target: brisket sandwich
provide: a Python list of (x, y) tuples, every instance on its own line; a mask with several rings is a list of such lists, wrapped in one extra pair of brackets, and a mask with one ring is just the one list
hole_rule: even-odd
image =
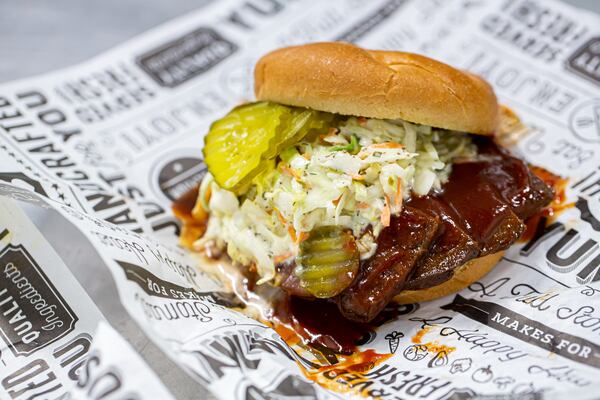
[(420, 55), (399, 52), (367, 50), (345, 43), (318, 43), (276, 50), (260, 59), (255, 67), (255, 93), (258, 101), (238, 106), (212, 125), (205, 139), (204, 156), (208, 171), (199, 188), (193, 213), (194, 236), (189, 245), (214, 257), (229, 257), (235, 265), (257, 272), (258, 284), (276, 285), (295, 297), (327, 299), (335, 304), (348, 320), (370, 322), (390, 302), (418, 302), (434, 299), (462, 289), (491, 270), (508, 247), (518, 239), (525, 229), (524, 221), (544, 208), (554, 198), (553, 190), (531, 172), (527, 165), (496, 143), (494, 136), (500, 124), (500, 109), (492, 88), (481, 78)]

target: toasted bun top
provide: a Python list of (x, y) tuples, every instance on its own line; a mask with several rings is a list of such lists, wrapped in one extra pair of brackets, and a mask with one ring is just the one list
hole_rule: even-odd
[(441, 128), (485, 135), (492, 135), (497, 127), (499, 110), (496, 97), (491, 87), (479, 77), (423, 56), (404, 52), (366, 50), (350, 44), (335, 42), (326, 42), (283, 48), (267, 54), (258, 61), (255, 70), (255, 94), (258, 99), (341, 114), (383, 119), (402, 119), (407, 121)]

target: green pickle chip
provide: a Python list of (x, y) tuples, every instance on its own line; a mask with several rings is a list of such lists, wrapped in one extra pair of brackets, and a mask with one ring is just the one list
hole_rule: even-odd
[(235, 190), (243, 185), (243, 179), (259, 169), (262, 155), (268, 152), (277, 133), (277, 128), (283, 115), (290, 112), (285, 107), (263, 102), (240, 106), (235, 108), (223, 118), (213, 123), (205, 139), (204, 156), (207, 166), (217, 183), (222, 187), (229, 190)]
[(306, 109), (284, 106), (276, 103), (266, 102), (255, 102), (236, 107), (225, 116), (212, 124), (206, 138), (203, 152), (206, 165), (216, 181), (223, 188), (241, 194), (247, 190), (253, 178), (270, 167), (274, 158), (283, 150), (299, 142), (310, 132), (317, 129), (324, 129), (332, 123), (333, 115)]
[(353, 236), (350, 232), (339, 226), (322, 226), (312, 230), (306, 240), (300, 244), (300, 251), (296, 261), (295, 273), (300, 280), (301, 286), (314, 296), (320, 298), (329, 298), (338, 294), (351, 284), (359, 269), (360, 256)]

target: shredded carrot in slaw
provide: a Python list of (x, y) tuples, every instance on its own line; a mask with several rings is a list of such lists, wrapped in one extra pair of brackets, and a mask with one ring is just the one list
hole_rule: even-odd
[(292, 225), (285, 218), (279, 210), (275, 209), (278, 220), (287, 228), (288, 233), (290, 237), (294, 243), (300, 243), (308, 238), (308, 232), (301, 232), (298, 234)]
[(390, 201), (389, 197), (385, 194), (385, 205), (382, 211), (381, 216), (381, 222), (384, 227), (386, 227), (390, 225), (391, 214), (390, 207)]
[(282, 172), (283, 173), (293, 177), (297, 180), (301, 180), (301, 175), (295, 170), (282, 163), (281, 165), (280, 163), (280, 168)]
[(393, 142), (383, 142), (385, 143), (380, 143), (372, 144), (368, 147), (376, 149), (400, 149), (405, 148), (405, 146), (399, 143)]
[(340, 131), (336, 128), (331, 127), (326, 134), (323, 134), (319, 135), (319, 139), (323, 141), (325, 141), (325, 139), (330, 138), (336, 136), (339, 132)]
[(297, 241), (296, 232), (292, 225), (288, 225), (287, 229), (291, 239), (295, 244)]
[(300, 233), (297, 238), (297, 242), (298, 244), (303, 242), (304, 241), (309, 237), (309, 233), (307, 232), (300, 232)]
[(393, 149), (403, 149), (406, 147), (405, 146), (399, 143), (393, 142), (386, 142), (382, 143), (378, 143), (363, 147), (359, 152), (358, 155), (359, 158), (363, 159), (369, 155), (370, 153), (369, 149), (370, 150)]
[(288, 223), (288, 222), (279, 210), (276, 210), (277, 215), (278, 219), (283, 225), (287, 227), (288, 234), (289, 234), (293, 242), (296, 242), (296, 232), (292, 225)]
[(287, 252), (280, 255), (274, 257), (274, 263), (277, 264), (278, 264), (293, 256), (293, 253), (291, 252)]
[(282, 214), (279, 210), (275, 209), (278, 220), (284, 225), (287, 225), (287, 221), (286, 220)]
[(397, 182), (397, 186), (395, 196), (395, 204), (397, 208), (401, 208), (402, 206), (403, 199), (402, 196), (402, 190), (401, 181), (398, 177)]

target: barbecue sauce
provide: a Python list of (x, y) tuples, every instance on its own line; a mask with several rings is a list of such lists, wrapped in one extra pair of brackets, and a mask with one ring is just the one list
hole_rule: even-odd
[[(301, 342), (322, 352), (326, 357), (335, 358), (335, 354), (343, 354), (348, 355), (354, 353), (358, 346), (368, 341), (374, 334), (375, 323), (365, 324), (355, 323), (343, 317), (335, 304), (325, 300), (313, 300), (292, 296), (277, 287), (267, 293), (272, 302), (271, 309), (266, 311), (270, 316), (268, 323), (291, 345)], [(198, 194), (198, 187), (190, 190), (172, 204), (174, 214), (183, 222), (184, 226), (195, 222), (192, 214)], [(379, 316), (375, 322), (380, 322), (394, 318), (402, 307), (392, 305), (383, 313)], [(191, 229), (184, 229), (180, 238), (182, 242), (193, 242), (198, 238)], [(256, 291), (259, 287), (253, 287), (255, 282), (249, 282), (250, 288)], [(188, 232), (188, 236), (184, 238), (184, 233)]]
[(204, 218), (194, 218), (193, 213), (198, 195), (199, 185), (189, 190), (185, 193), (172, 204), (172, 210), (174, 215), (183, 223), (179, 237), (181, 246), (188, 248), (192, 248), (193, 243), (203, 235), (206, 229), (206, 225), (208, 216), (206, 213)]
[[(470, 162), (455, 164), (449, 182), (445, 184), (441, 194), (413, 199), (420, 210), (438, 210), (437, 218), (443, 221), (437, 240), (446, 232), (457, 236), (467, 232), (470, 240), (457, 237), (446, 237), (441, 247), (450, 249), (449, 243), (468, 243), (468, 248), (456, 256), (457, 262), (448, 264), (444, 270), (420, 271), (429, 274), (428, 285), (420, 281), (418, 287), (433, 286), (439, 282), (434, 277), (446, 279), (451, 276), (453, 268), (464, 263), (467, 258), (474, 258), (473, 241), (479, 246), (479, 255), (504, 249), (514, 242), (524, 229), (521, 218), (527, 219), (527, 226), (538, 227), (548, 218), (565, 208), (565, 181), (538, 168), (532, 169), (541, 179), (534, 178), (525, 165), (499, 148), (490, 139), (479, 139), (478, 147), (485, 160), (481, 162)], [(323, 354), (352, 354), (358, 346), (367, 342), (372, 338), (376, 327), (396, 317), (403, 306), (390, 304), (369, 323), (354, 322), (347, 319), (340, 311), (335, 301), (308, 299), (290, 295), (279, 288), (275, 288), (277, 293), (273, 298), (270, 324), (291, 344), (301, 342), (318, 350)], [(198, 191), (197, 187), (187, 193), (173, 204), (173, 212), (183, 223), (182, 244), (189, 246), (202, 235), (207, 220), (197, 221), (192, 215)], [(411, 287), (411, 279), (417, 279), (418, 275), (413, 274), (406, 286)], [(558, 188), (555, 195), (548, 187)], [(384, 244), (378, 252), (386, 251)], [(430, 247), (435, 254), (435, 243)], [(553, 197), (550, 207), (545, 207)]]
[(197, 197), (198, 197), (199, 187), (197, 184), (195, 187), (189, 190), (176, 200), (172, 205), (172, 209), (176, 217), (184, 222), (189, 222), (193, 221), (192, 211), (196, 203)]
[(333, 358), (332, 354), (348, 355), (358, 351), (358, 346), (368, 343), (374, 338), (376, 328), (405, 314), (412, 312), (415, 307), (411, 305), (390, 304), (369, 323), (360, 323), (346, 319), (333, 302), (321, 299), (308, 299), (289, 295), (281, 289), (272, 303), (272, 315), (268, 323), (290, 344), (294, 344), (299, 341), (319, 351), (327, 358)]
[(534, 166), (530, 166), (530, 170), (547, 185), (553, 188), (555, 194), (551, 203), (531, 216), (525, 221), (526, 229), (519, 239), (520, 242), (528, 242), (536, 236), (536, 233), (542, 232), (546, 226), (550, 223), (562, 212), (575, 206), (575, 202), (567, 202), (566, 189), (568, 184), (568, 180), (552, 173), (541, 167)]
[(276, 325), (282, 325), (292, 330), (299, 336), (303, 343), (310, 345), (317, 349), (328, 349), (338, 354), (350, 354), (355, 351), (357, 346), (368, 338), (372, 329), (369, 325), (352, 322), (342, 316), (336, 305), (328, 301), (304, 299), (299, 297), (284, 295), (273, 305), (274, 316), (273, 321)]

